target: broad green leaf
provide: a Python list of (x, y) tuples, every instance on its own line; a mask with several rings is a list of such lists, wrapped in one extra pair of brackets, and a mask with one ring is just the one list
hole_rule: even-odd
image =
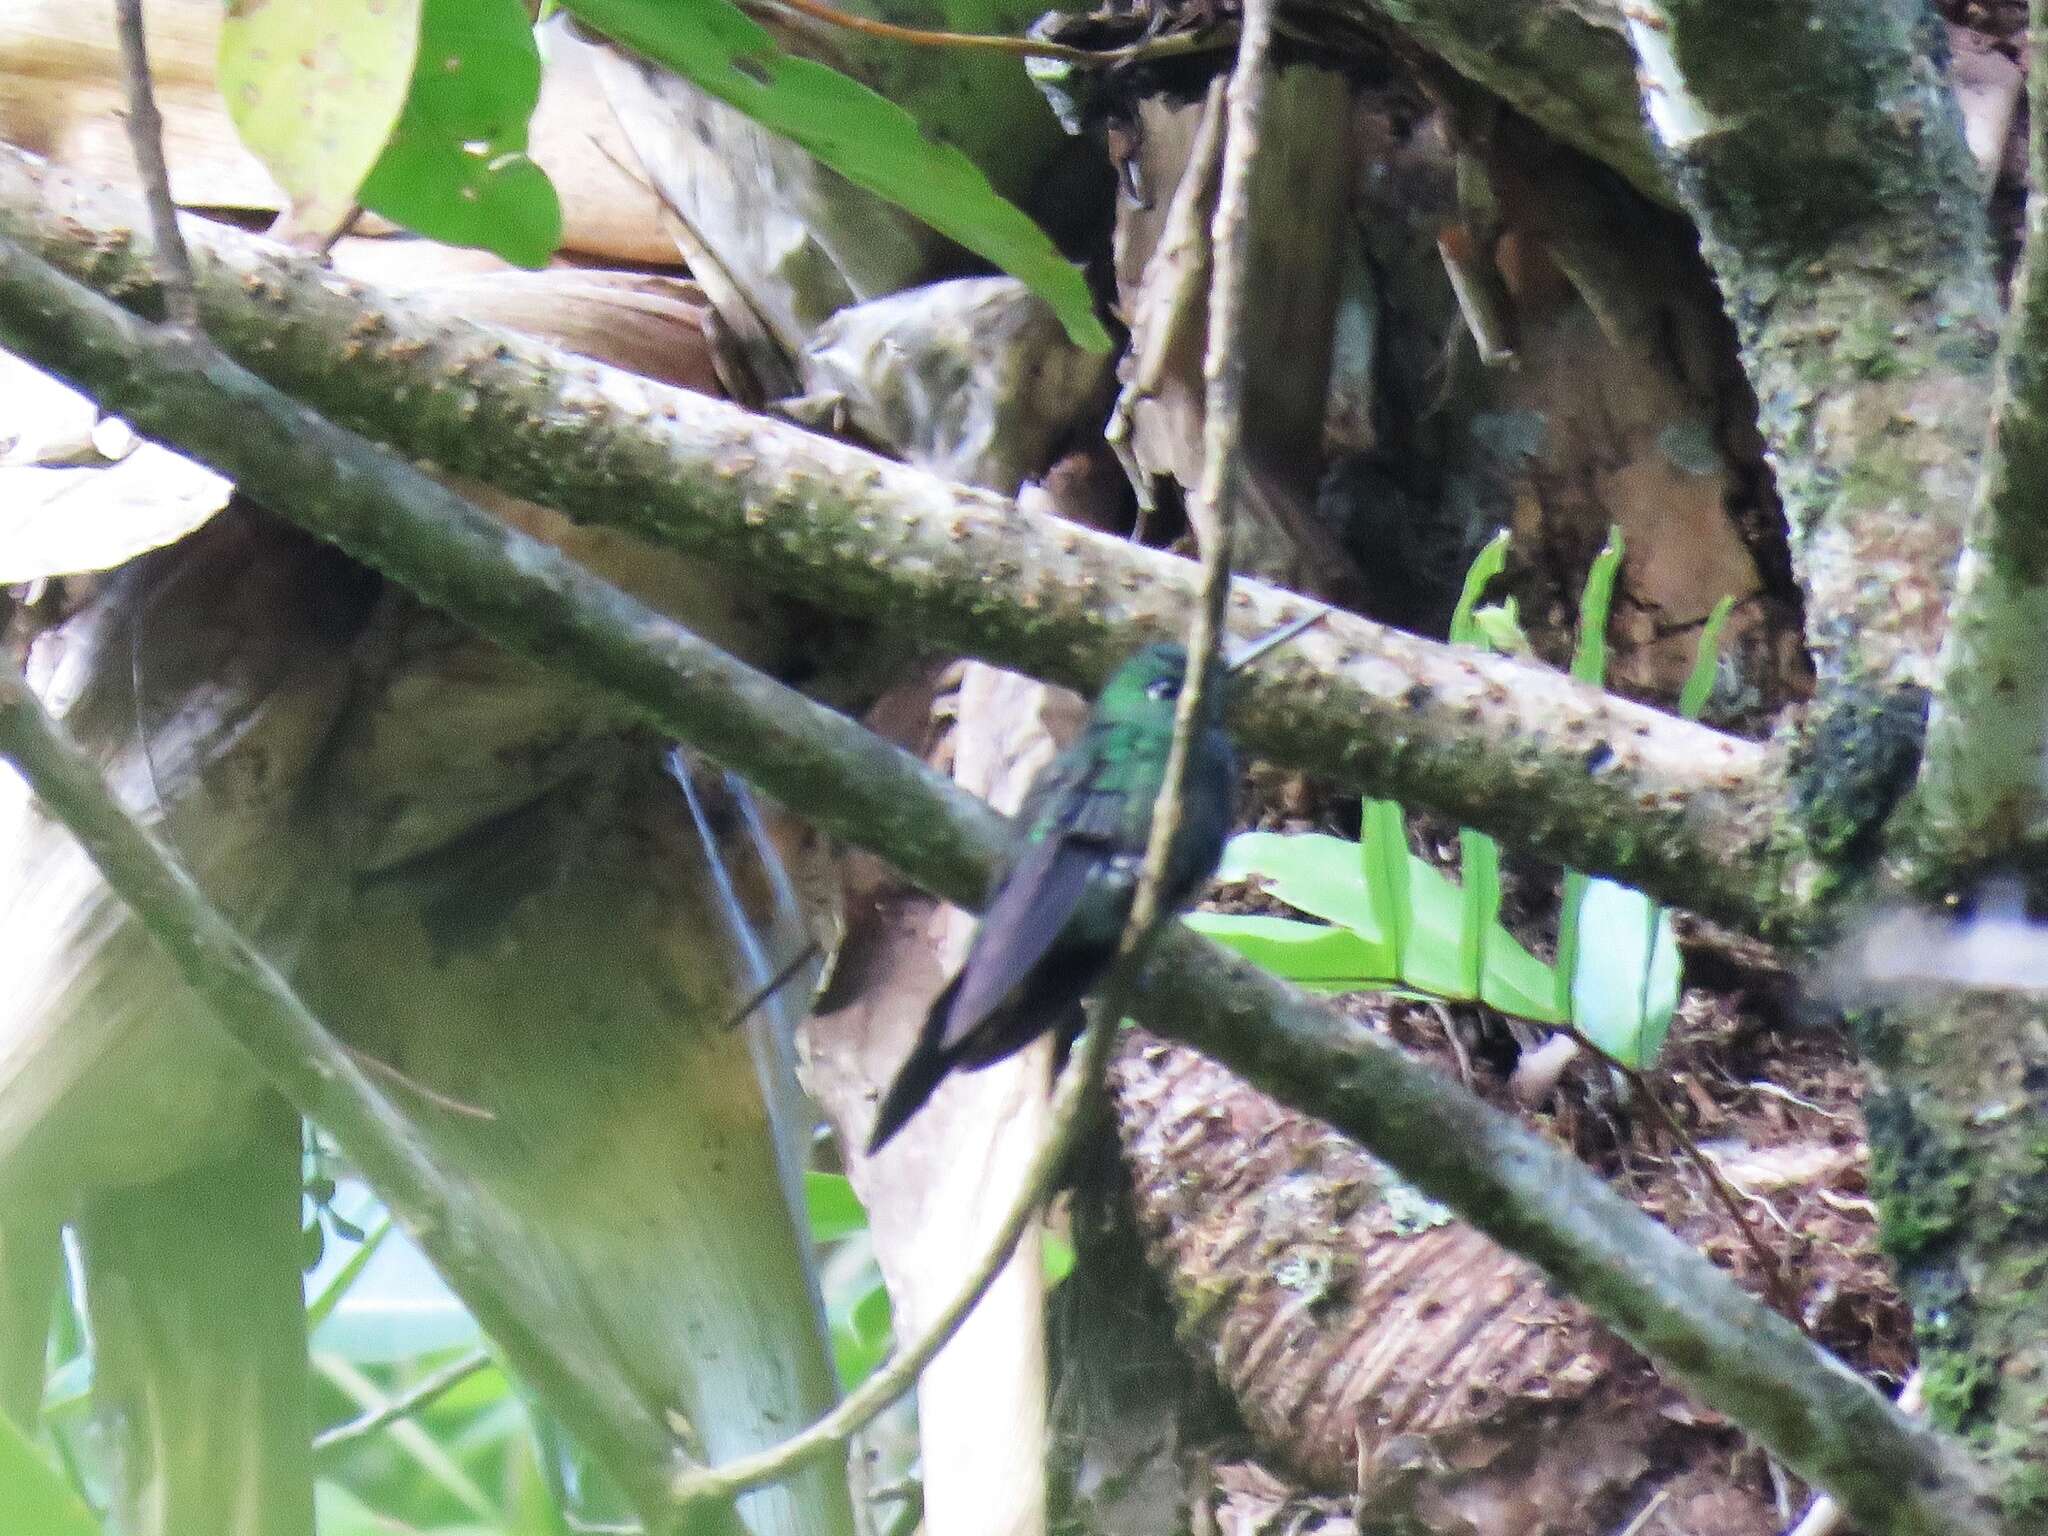
[(1611, 529), (1606, 545), (1593, 563), (1582, 591), (1577, 642), (1570, 671), (1573, 677), (1597, 686), (1604, 683), (1607, 658), (1606, 634), (1615, 585), (1624, 554), (1624, 540), (1617, 525)]
[(30, 1533), (36, 1536), (100, 1536), (100, 1526), (57, 1471), (49, 1466), (6, 1416), (0, 1414), (0, 1531)]
[(1468, 568), (1461, 593), (1451, 621), (1448, 637), (1451, 643), (1484, 647), (1487, 642), (1473, 616), (1485, 589), (1504, 569), (1512, 534), (1504, 528), (1486, 545)]
[(358, 199), (358, 191), (382, 152), (407, 98), (419, 38), (421, 0), (227, 0), (218, 58), (218, 87), (240, 138), (287, 194), (296, 223), (323, 236), (339, 229)]
[(1195, 913), (1186, 920), (1192, 928), (1223, 943), (1274, 974), (1311, 988), (1353, 990), (1376, 989), (1394, 985), (1395, 969), (1390, 945), (1371, 941), (1347, 927), (1299, 922), (1276, 915)]
[(1488, 940), (1496, 929), (1501, 900), (1498, 845), (1491, 837), (1472, 829), (1460, 830), (1462, 910), (1460, 932), (1460, 972), (1470, 996), (1479, 997), (1485, 976)]
[(886, 1344), (893, 1332), (893, 1316), (891, 1302), (886, 1288), (877, 1273), (874, 1283), (860, 1298), (853, 1309), (852, 1322), (857, 1333), (866, 1340)]
[(1498, 845), (1491, 837), (1470, 828), (1460, 830), (1463, 913), (1461, 936), (1461, 974), (1479, 1000), (1507, 1014), (1543, 1021), (1558, 1021), (1564, 1016), (1556, 1004), (1556, 981), (1551, 969), (1529, 951), (1498, 922), (1501, 898)]
[(1554, 974), (1556, 1011), (1560, 1018), (1570, 1019), (1573, 1011), (1572, 999), (1573, 981), (1576, 972), (1581, 910), (1591, 878), (1580, 871), (1566, 870), (1563, 879), (1556, 964)]
[(1641, 892), (1607, 880), (1591, 879), (1579, 909), (1578, 963), (1572, 979), (1572, 1021), (1582, 1035), (1623, 1066), (1639, 1069), (1651, 1063), (1661, 1049), (1680, 996), (1680, 963), (1675, 934), (1668, 913)]
[(821, 1244), (836, 1242), (868, 1228), (868, 1216), (847, 1178), (840, 1174), (809, 1170), (804, 1175), (807, 1211), (813, 1240)]
[(1368, 799), (1362, 802), (1360, 856), (1370, 912), (1391, 946), (1397, 975), (1408, 979), (1412, 929), (1408, 875), (1409, 866), (1404, 813), (1398, 802)]
[(1406, 864), (1401, 879), (1408, 906), (1401, 926), (1405, 939), (1399, 978), (1408, 985), (1446, 999), (1462, 1001), (1476, 1000), (1476, 989), (1468, 985), (1463, 959), (1464, 895), (1460, 887), (1429, 862), (1407, 852), (1404, 844), (1402, 850)]
[(528, 124), (539, 97), (541, 59), (521, 0), (424, 0), (417, 56), (405, 105), (386, 146), (357, 193), (363, 205), (411, 229), (447, 244), (484, 248), (520, 266), (543, 267), (562, 239), (560, 203), (546, 173), (526, 155)]
[(1522, 947), (1521, 943), (1502, 929), (1489, 940), (1480, 994), (1482, 1002), (1504, 1013), (1540, 1022), (1559, 1023), (1566, 1019), (1566, 1011), (1557, 1001), (1558, 986), (1555, 970)]
[(565, 0), (564, 7), (603, 34), (673, 71), (770, 129), (785, 135), (849, 180), (903, 208), (942, 233), (1016, 277), (1051, 305), (1076, 345), (1100, 353), (1110, 347), (1084, 276), (1027, 216), (996, 193), (981, 170), (959, 149), (926, 136), (915, 119), (875, 91), (813, 60), (782, 53), (769, 33), (726, 0)]
[(1702, 629), (1693, 666), (1680, 695), (1679, 712), (1685, 718), (1697, 721), (1710, 695), (1718, 672), (1720, 635), (1736, 601), (1732, 595), (1724, 595), (1716, 604)]
[(1293, 834), (1250, 832), (1234, 837), (1227, 846), (1218, 877), (1225, 880), (1256, 879), (1267, 893), (1299, 911), (1345, 926), (1371, 942), (1383, 942), (1387, 933), (1370, 893), (1358, 845), (1342, 838), (1320, 833)]

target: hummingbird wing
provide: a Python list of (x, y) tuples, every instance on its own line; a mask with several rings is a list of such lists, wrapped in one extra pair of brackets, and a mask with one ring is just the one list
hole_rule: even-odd
[(941, 1048), (964, 1063), (991, 1062), (1059, 1021), (1048, 1017), (1019, 1022), (1027, 1026), (1019, 1039), (974, 1040), (977, 1030), (1013, 1002), (1060, 940), (1094, 879), (1099, 876), (1116, 849), (1091, 838), (1052, 833), (1036, 841), (1025, 852), (984, 917), (948, 1003), (938, 1036)]

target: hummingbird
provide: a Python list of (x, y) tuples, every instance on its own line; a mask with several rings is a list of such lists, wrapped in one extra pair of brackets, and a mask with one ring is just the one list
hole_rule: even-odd
[[(1083, 1027), (1083, 999), (1109, 971), (1131, 910), (1168, 755), (1188, 656), (1178, 644), (1147, 645), (1121, 664), (1101, 691), (1079, 737), (1036, 775), (1018, 812), (1019, 834), (959, 972), (933, 1002), (915, 1045), (881, 1101), (866, 1151), (872, 1156), (923, 1106), (948, 1072), (989, 1066), (1052, 1032), (1062, 1060)], [(1192, 902), (1215, 871), (1231, 825), (1237, 775), (1233, 746), (1222, 722), (1227, 674), (1206, 695), (1189, 756), (1181, 825), (1170, 853), (1161, 895), (1162, 910), (1177, 912)]]

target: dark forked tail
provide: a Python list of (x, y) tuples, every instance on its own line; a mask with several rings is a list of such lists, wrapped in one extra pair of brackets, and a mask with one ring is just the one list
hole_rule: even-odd
[(936, 999), (914, 1046), (880, 1102), (865, 1151), (872, 1157), (920, 1110), (956, 1063), (942, 1043), (943, 1022), (960, 983), (957, 976)]

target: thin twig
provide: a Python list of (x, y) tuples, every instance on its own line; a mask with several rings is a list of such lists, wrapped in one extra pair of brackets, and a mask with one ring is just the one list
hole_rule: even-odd
[(318, 1454), (369, 1436), (400, 1420), (411, 1416), (445, 1393), (493, 1363), (493, 1356), (486, 1350), (478, 1349), (462, 1356), (424, 1377), (405, 1392), (357, 1418), (322, 1432), (311, 1441), (311, 1450)]
[(765, 983), (727, 1020), (721, 1033), (728, 1031), (742, 1024), (771, 997), (790, 981), (806, 964), (821, 952), (816, 939), (808, 942), (772, 977)]
[(199, 315), (192, 263), (178, 226), (162, 141), (163, 123), (155, 103), (143, 23), (142, 0), (115, 0), (115, 16), (127, 96), (127, 129), (150, 220), (167, 321), (173, 327), (197, 334)]
[(1210, 239), (1211, 277), (1205, 369), (1204, 465), (1195, 510), (1202, 557), (1202, 594), (1189, 628), (1187, 673), (1177, 703), (1174, 733), (1131, 914), (1120, 951), (1126, 971), (1161, 916), (1159, 905), (1168, 856), (1180, 830), (1188, 758), (1218, 663), (1217, 652), (1226, 621), (1236, 504), (1242, 480), (1245, 355), (1241, 335), (1247, 310), (1251, 191), (1272, 35), (1272, 0), (1246, 0), (1239, 50), (1227, 97), (1227, 131)]
[(431, 1088), (406, 1074), (401, 1069), (358, 1048), (344, 1043), (344, 1048), (357, 1063), (386, 1078), (410, 1093), (451, 1113), (483, 1121), (496, 1121), (496, 1113), (490, 1109), (460, 1100)]
[(1573, 1031), (1576, 1037), (1628, 1080), (1632, 1088), (1705, 1179), (1713, 1195), (1731, 1217), (1759, 1265), (1770, 1304), (1804, 1332), (1808, 1331), (1786, 1282), (1776, 1252), (1765, 1243), (1722, 1174), (1667, 1109), (1643, 1073), (1614, 1059), (1583, 1035)]

